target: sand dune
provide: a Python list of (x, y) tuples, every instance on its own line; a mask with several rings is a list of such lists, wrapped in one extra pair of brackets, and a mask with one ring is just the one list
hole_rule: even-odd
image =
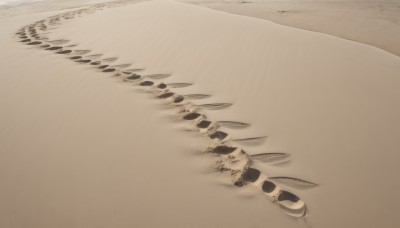
[(366, 1), (352, 0), (309, 0), (305, 1), (291, 0), (251, 0), (247, 1), (235, 0), (182, 0), (180, 1), (187, 2), (219, 10), (237, 14), (269, 20), (281, 24), (308, 30), (313, 31), (320, 32), (371, 45), (394, 54), (400, 57), (400, 46), (398, 41), (400, 38), (400, 2), (396, 0), (370, 0)]
[[(399, 132), (399, 85), (400, 59), (386, 52), (364, 45), (324, 35), (281, 26), (265, 21), (225, 13), (173, 1), (116, 1), (50, 15), (42, 14), (10, 19), (15, 23), (5, 29), (16, 35), (1, 38), (12, 45), (2, 59), (18, 58), (29, 63), (27, 69), (19, 69), (14, 63), (3, 67), (9, 76), (2, 77), (4, 90), (0, 105), (7, 108), (0, 123), (4, 157), (2, 169), (18, 176), (17, 182), (12, 182), (10, 173), (1, 177), (7, 184), (0, 222), (8, 227), (32, 225), (39, 227), (61, 226), (94, 227), (99, 224), (110, 226), (183, 227), (259, 227), (267, 225), (278, 227), (377, 227), (396, 227), (397, 221), (395, 217), (399, 197), (396, 190), (400, 181), (395, 175)], [(370, 186), (372, 182), (384, 191), (385, 195)], [(42, 216), (55, 209), (55, 217)], [(232, 192), (219, 186), (231, 186)], [(33, 191), (21, 191), (25, 186)], [(36, 206), (41, 213), (32, 212)], [(15, 144), (22, 139), (25, 144)], [(363, 220), (355, 219), (362, 214)]]

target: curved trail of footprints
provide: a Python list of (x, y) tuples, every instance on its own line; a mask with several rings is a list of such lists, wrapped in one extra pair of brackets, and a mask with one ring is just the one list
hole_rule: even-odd
[(211, 142), (205, 152), (216, 157), (215, 170), (229, 174), (234, 185), (240, 187), (247, 185), (254, 186), (262, 191), (271, 201), (275, 203), (287, 214), (301, 219), (307, 215), (307, 208), (305, 202), (293, 193), (283, 189), (282, 185), (301, 189), (315, 187), (317, 184), (294, 177), (269, 177), (251, 166), (256, 161), (271, 164), (278, 163), (288, 159), (289, 153), (263, 153), (250, 155), (242, 148), (232, 146), (232, 142), (241, 143), (263, 143), (267, 136), (238, 139), (232, 139), (227, 132), (218, 130), (222, 127), (232, 129), (242, 129), (250, 126), (251, 124), (232, 121), (211, 121), (200, 110), (216, 110), (228, 108), (232, 103), (215, 103), (195, 104), (192, 100), (200, 100), (212, 96), (207, 94), (179, 94), (173, 90), (185, 87), (191, 86), (191, 83), (164, 83), (159, 81), (171, 76), (171, 74), (155, 74), (147, 75), (137, 74), (141, 69), (127, 69), (133, 64), (126, 64), (112, 65), (119, 58), (115, 57), (102, 58), (104, 54), (90, 54), (92, 50), (74, 50), (75, 44), (63, 46), (71, 41), (67, 40), (50, 40), (46, 35), (52, 30), (64, 22), (86, 14), (93, 13), (98, 10), (134, 3), (136, 2), (131, 0), (124, 0), (98, 4), (86, 8), (59, 14), (23, 27), (16, 34), (22, 43), (52, 52), (56, 54), (65, 55), (72, 61), (82, 64), (88, 64), (96, 68), (103, 73), (111, 73), (115, 76), (121, 76), (123, 81), (133, 83), (138, 86), (147, 88), (146, 92), (152, 92), (157, 99), (164, 100), (177, 111), (175, 118), (192, 123), (192, 130), (197, 132), (201, 135), (209, 138)]

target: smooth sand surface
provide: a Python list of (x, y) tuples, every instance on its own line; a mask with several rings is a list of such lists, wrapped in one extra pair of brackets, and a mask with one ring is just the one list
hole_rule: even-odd
[(296, 0), (215, 0), (211, 1), (207, 0), (180, 0), (207, 7), (232, 13), (264, 19), (281, 24), (308, 30), (320, 32), (371, 45), (380, 48), (396, 55), (400, 56), (400, 21), (400, 1), (396, 0), (311, 0), (304, 1)]
[(80, 7), (90, 5), (95, 3), (108, 2), (108, 0), (40, 0), (36, 1), (36, 0), (29, 1), (29, 0), (25, 1), (23, 0), (19, 1), (13, 0), (9, 0), (0, 5), (0, 19), (3, 18), (11, 17), (20, 15), (24, 15), (42, 12), (47, 12), (66, 9), (71, 9)]
[(92, 54), (103, 54), (102, 58), (119, 57), (115, 64), (134, 64), (129, 69), (144, 69), (137, 74), (173, 74), (162, 81), (166, 83), (193, 83), (189, 87), (172, 89), (179, 94), (211, 94), (210, 98), (191, 101), (195, 104), (232, 103), (230, 107), (219, 110), (200, 110), (212, 121), (238, 121), (251, 124), (249, 128), (237, 130), (222, 128), (233, 139), (268, 136), (265, 142), (230, 142), (250, 154), (282, 152), (291, 154), (289, 162), (273, 164), (256, 161), (251, 165), (269, 176), (290, 176), (318, 183), (315, 188), (297, 188), (276, 182), (282, 189), (295, 193), (305, 202), (309, 210), (305, 219), (295, 219), (287, 215), (253, 186), (234, 187), (227, 176), (212, 171), (213, 159), (200, 153), (211, 143), (206, 138), (185, 130), (191, 125), (174, 119), (176, 111), (136, 85), (110, 73), (106, 74), (91, 66), (70, 61), (65, 55), (58, 55), (35, 46), (23, 45), (13, 34), (22, 27), (57, 13), (53, 12), (1, 18), (1, 52), (0, 103), (2, 109), (0, 121), (0, 181), (3, 187), (0, 196), (0, 227), (234, 227), (397, 227), (399, 223), (397, 216), (400, 205), (398, 167), (400, 96), (400, 59), (380, 49), (318, 33), (304, 31), (253, 18), (240, 16), (173, 1), (148, 1), (124, 6), (108, 7), (64, 22), (45, 34), (51, 40), (64, 39), (71, 40), (65, 45), (78, 44), (74, 49), (90, 49)]

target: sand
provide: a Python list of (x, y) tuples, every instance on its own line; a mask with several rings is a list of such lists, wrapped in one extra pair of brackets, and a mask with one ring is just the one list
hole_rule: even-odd
[[(173, 1), (126, 2), (94, 5), (83, 11), (64, 10), (9, 17), (0, 20), (2, 30), (1, 77), (0, 104), (2, 111), (0, 122), (0, 179), (4, 186), (1, 194), (0, 227), (233, 227), (398, 227), (397, 210), (400, 200), (397, 190), (400, 184), (397, 174), (399, 120), (400, 59), (380, 49), (327, 35), (287, 27), (263, 20), (231, 14)], [(30, 45), (14, 33), (30, 24), (40, 36), (49, 38)], [(197, 128), (201, 117), (219, 126), (220, 133)], [(262, 192), (271, 188), (270, 182), (287, 193), (282, 193), (275, 200)], [(156, 97), (173, 91), (175, 101), (184, 105), (180, 107)], [(61, 53), (38, 47), (45, 44), (76, 54)], [(81, 56), (87, 63), (70, 60), (71, 56)], [(285, 206), (301, 207), (291, 214)], [(170, 91), (156, 88), (162, 81)], [(42, 19), (47, 29), (39, 30), (42, 23), (32, 24)], [(113, 65), (103, 69), (98, 69), (98, 65)], [(91, 50), (83, 55), (76, 50)], [(30, 27), (24, 31), (31, 38)], [(297, 204), (286, 204), (293, 199)], [(179, 113), (183, 107), (187, 114)], [(48, 17), (59, 14), (65, 17)]]
[(285, 25), (332, 35), (351, 40), (371, 45), (387, 51), (400, 57), (400, 45), (398, 41), (400, 38), (400, 2), (396, 0), (370, 0), (366, 1), (354, 0), (309, 0), (305, 1), (291, 0), (251, 0), (247, 1), (233, 0), (218, 0), (214, 1), (202, 0), (183, 0), (181, 1), (188, 2), (207, 7), (241, 15), (264, 19)]

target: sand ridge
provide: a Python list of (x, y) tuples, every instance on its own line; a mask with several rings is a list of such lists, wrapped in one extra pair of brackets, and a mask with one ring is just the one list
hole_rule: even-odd
[(115, 57), (102, 58), (106, 54), (101, 54), (85, 49), (71, 49), (80, 46), (75, 44), (67, 45), (72, 42), (67, 38), (58, 40), (50, 40), (47, 35), (53, 28), (62, 26), (64, 22), (107, 8), (118, 7), (139, 2), (131, 0), (122, 0), (106, 3), (96, 4), (86, 8), (62, 13), (23, 27), (16, 34), (21, 43), (34, 46), (58, 54), (66, 55), (68, 59), (80, 64), (88, 64), (93, 66), (98, 72), (111, 73), (113, 77), (121, 77), (123, 82), (130, 82), (137, 86), (144, 88), (143, 92), (152, 93), (155, 98), (166, 100), (165, 104), (175, 109), (176, 113), (173, 119), (188, 121), (191, 125), (190, 131), (197, 132), (201, 135), (210, 139), (210, 144), (204, 152), (208, 154), (215, 160), (215, 169), (220, 172), (227, 173), (232, 180), (233, 185), (240, 187), (250, 185), (262, 191), (273, 203), (277, 203), (280, 209), (292, 217), (305, 219), (308, 215), (306, 203), (293, 193), (282, 189), (281, 185), (289, 185), (295, 188), (311, 188), (319, 185), (315, 183), (298, 178), (286, 176), (268, 176), (252, 166), (254, 159), (265, 163), (276, 162), (281, 162), (288, 159), (289, 153), (269, 153), (249, 154), (245, 152), (245, 147), (233, 147), (232, 142), (247, 145), (259, 145), (264, 143), (267, 136), (240, 138), (232, 138), (227, 131), (219, 131), (220, 126), (233, 129), (242, 129), (250, 126), (250, 124), (236, 121), (210, 121), (201, 109), (212, 110), (228, 109), (233, 103), (212, 103), (196, 104), (193, 100), (199, 100), (212, 96), (207, 94), (180, 94), (174, 90), (191, 86), (193, 84), (188, 82), (165, 83), (158, 81), (173, 75), (164, 73), (147, 75), (137, 74), (143, 69), (127, 69), (133, 64), (129, 63), (112, 65), (119, 58)]

